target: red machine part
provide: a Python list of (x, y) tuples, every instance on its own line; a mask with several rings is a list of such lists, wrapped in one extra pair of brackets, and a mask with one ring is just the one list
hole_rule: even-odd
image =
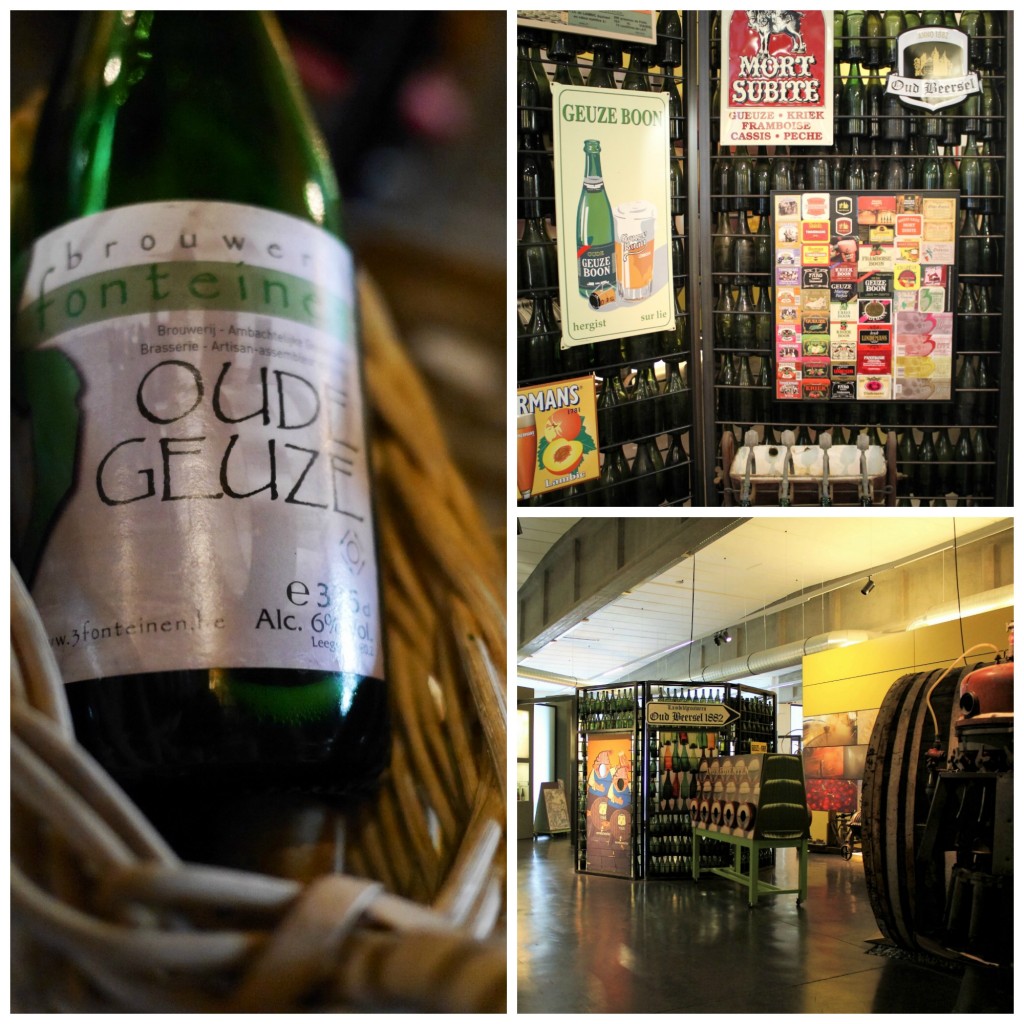
[(961, 681), (961, 693), (959, 703), (964, 718), (970, 718), (980, 714), (1013, 713), (1013, 662), (1006, 662), (977, 669), (969, 674)]

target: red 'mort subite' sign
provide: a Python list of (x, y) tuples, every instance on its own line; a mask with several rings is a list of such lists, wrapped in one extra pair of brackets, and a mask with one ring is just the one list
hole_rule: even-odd
[(832, 146), (833, 140), (833, 21), (830, 11), (723, 11), (721, 114), (721, 145), (726, 146), (769, 145)]

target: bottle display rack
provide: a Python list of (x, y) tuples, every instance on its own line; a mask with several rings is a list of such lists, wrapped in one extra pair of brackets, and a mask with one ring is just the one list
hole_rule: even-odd
[[(532, 498), (528, 504), (621, 506), (746, 504), (732, 461), (747, 440), (785, 457), (786, 449), (868, 445), (884, 460), (867, 493), (854, 485), (825, 500), (819, 486), (787, 493), (761, 485), (758, 504), (1005, 506), (1012, 504), (1012, 260), (1012, 106), (1013, 12), (833, 12), (834, 17), (834, 145), (824, 148), (728, 145), (719, 136), (720, 12), (659, 12), (657, 46), (640, 47), (579, 35), (519, 31), (517, 109), (519, 182), (518, 303), (516, 322), (519, 386), (593, 373), (597, 392), (601, 479)], [(832, 189), (959, 191), (952, 400), (943, 402), (783, 401), (775, 399), (770, 191)], [(555, 251), (561, 226), (555, 223), (549, 95), (551, 81), (667, 91), (672, 99), (671, 158), (676, 330), (561, 350)], [(933, 24), (959, 28), (969, 37), (969, 70), (978, 74), (982, 91), (960, 104), (933, 112), (893, 103), (884, 90), (893, 64), (891, 42), (902, 28)]]
[[(711, 870), (714, 874), (742, 884), (747, 889), (749, 906), (755, 906), (761, 894), (797, 893), (797, 905), (807, 896), (807, 866), (810, 814), (808, 809), (802, 759), (799, 755), (781, 754), (725, 755), (705, 763), (697, 780), (698, 794), (690, 800), (691, 816), (696, 822), (693, 835), (693, 879), (698, 880), (704, 865), (703, 849), (708, 841), (732, 848), (732, 865), (715, 865)], [(799, 882), (797, 888), (783, 888), (761, 880), (758, 872), (749, 865), (779, 848), (797, 849)]]
[[(699, 781), (713, 763), (727, 757), (750, 753), (753, 745), (764, 744), (767, 751), (774, 752), (777, 714), (777, 694), (743, 684), (731, 683), (712, 685), (650, 682), (645, 685), (645, 706), (653, 702), (680, 702), (688, 704), (723, 705), (741, 717), (722, 729), (645, 726), (646, 776), (644, 791), (646, 795), (644, 876), (650, 878), (690, 878), (696, 870), (728, 867), (735, 853), (729, 845), (708, 838), (699, 845), (699, 864), (694, 864), (692, 801), (699, 797)], [(759, 852), (760, 864), (772, 863), (770, 849)]]
[[(712, 292), (703, 297), (712, 327), (714, 476), (722, 504), (740, 504), (740, 491), (730, 472), (730, 458), (752, 430), (759, 444), (781, 446), (788, 430), (797, 446), (818, 446), (827, 432), (831, 445), (854, 445), (863, 433), (896, 469), (877, 482), (871, 501), (861, 502), (857, 488), (831, 504), (924, 505), (996, 505), (1005, 503), (1008, 485), (1003, 475), (1008, 458), (998, 425), (1011, 423), (1012, 313), (1004, 285), (1008, 264), (1007, 214), (1009, 82), (1011, 12), (844, 12), (834, 13), (834, 144), (830, 147), (779, 148), (732, 146), (719, 137), (720, 13), (710, 14), (708, 64), (713, 93), (710, 111), (710, 209), (715, 221), (711, 245)], [(775, 402), (770, 364), (771, 315), (761, 297), (774, 289), (766, 244), (773, 235), (768, 197), (774, 191), (878, 190), (887, 192), (956, 190), (960, 192), (954, 339), (953, 397), (951, 402)], [(941, 25), (968, 33), (970, 70), (979, 73), (983, 91), (961, 104), (932, 113), (891, 99), (884, 90), (893, 67), (898, 32), (919, 25)], [(820, 503), (816, 487), (804, 496), (807, 504)]]

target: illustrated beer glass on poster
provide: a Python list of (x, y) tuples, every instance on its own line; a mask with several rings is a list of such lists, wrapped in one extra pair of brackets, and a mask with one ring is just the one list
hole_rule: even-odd
[(560, 226), (559, 273), (563, 348), (674, 328), (674, 308), (672, 299), (670, 146), (668, 97), (663, 94), (568, 86), (552, 84), (554, 119), (554, 165), (556, 180), (556, 215)]
[(721, 141), (724, 146), (737, 145), (831, 146), (833, 142), (833, 13), (818, 11), (722, 11), (722, 65), (723, 77), (720, 104)]

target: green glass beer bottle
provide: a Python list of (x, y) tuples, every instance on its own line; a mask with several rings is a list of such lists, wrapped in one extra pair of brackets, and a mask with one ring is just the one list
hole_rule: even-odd
[(978, 144), (979, 161), (981, 168), (981, 192), (982, 198), (979, 205), (983, 211), (991, 213), (997, 212), (998, 206), (998, 198), (1002, 193), (1000, 161), (995, 155), (992, 148), (992, 142), (985, 146)]
[(49, 94), (16, 221), (15, 395), (33, 449), (12, 497), (25, 508), (12, 550), (55, 646), (78, 739), (130, 794), (165, 786), (260, 791), (293, 787), (347, 795), (371, 788), (389, 756), (383, 639), (351, 255), (343, 242), (339, 189), (275, 21), (258, 12), (104, 12), (84, 15), (67, 64)]
[(757, 316), (747, 280), (743, 278), (738, 278), (738, 295), (733, 316), (733, 343), (739, 348), (751, 348), (755, 347)]
[(862, 77), (859, 63), (855, 60), (850, 66), (843, 94), (842, 112), (845, 117), (845, 134), (852, 137), (868, 135), (868, 127), (866, 119), (866, 90)]
[(974, 460), (974, 448), (970, 439), (969, 432), (966, 427), (961, 427), (959, 431), (959, 437), (954, 450), (954, 488), (958, 496), (958, 505), (967, 506), (971, 493), (971, 486), (972, 468)]
[(770, 218), (768, 213), (760, 214), (758, 229), (754, 236), (755, 258), (755, 272), (759, 274), (769, 274), (771, 269), (771, 255), (772, 237), (770, 231)]
[(590, 42), (593, 58), (590, 72), (587, 79), (587, 87), (602, 88), (616, 88), (615, 75), (616, 64), (614, 44), (607, 40), (595, 39)]
[(848, 11), (846, 13), (846, 30), (844, 60), (850, 62), (860, 62), (864, 60), (866, 50), (864, 44), (863, 34), (865, 25), (865, 11)]
[(622, 448), (619, 444), (605, 453), (600, 476), (600, 485), (595, 500), (595, 504), (602, 504), (608, 507), (622, 506), (628, 502), (630, 467)]
[(885, 94), (881, 78), (878, 69), (875, 67), (870, 69), (865, 85), (865, 115), (868, 137), (872, 139), (879, 139), (883, 137), (882, 114)]
[(871, 69), (877, 69), (885, 63), (887, 52), (883, 22), (880, 12), (876, 11), (867, 11), (862, 24), (864, 53), (864, 64)]
[(577, 37), (570, 33), (556, 33), (552, 34), (551, 41), (547, 48), (548, 57), (556, 65), (552, 81), (558, 84), (583, 86), (582, 74), (577, 61)]
[(935, 498), (937, 479), (935, 463), (937, 458), (935, 451), (935, 442), (932, 437), (932, 428), (926, 427), (922, 433), (921, 444), (918, 450), (918, 462), (922, 464), (918, 467), (918, 481), (921, 487), (921, 493), (917, 496), (931, 505), (931, 499)]
[(658, 386), (652, 362), (646, 363), (639, 369), (632, 395), (633, 429), (633, 438), (644, 437), (658, 433)]
[(523, 210), (523, 231), (517, 246), (517, 284), (520, 292), (527, 292), (526, 297), (531, 297), (538, 292), (556, 288), (558, 283), (557, 259), (555, 244), (549, 233), (543, 217), (540, 168), (532, 158), (521, 163), (519, 167), (520, 192)]
[(632, 487), (632, 504), (636, 506), (659, 506), (663, 500), (663, 479), (664, 461), (654, 438), (649, 438), (638, 445), (630, 476)]
[(935, 448), (936, 452), (936, 477), (937, 493), (940, 497), (944, 497), (954, 490), (954, 477), (953, 472), (954, 450), (948, 428), (938, 430), (938, 437)]
[(679, 363), (672, 359), (667, 362), (666, 380), (663, 401), (665, 405), (664, 416), (664, 428), (672, 433), (690, 427), (690, 394), (679, 368)]
[(972, 492), (976, 501), (985, 497), (990, 493), (994, 486), (994, 473), (992, 444), (989, 439), (987, 430), (982, 427), (974, 431), (974, 462), (972, 476)]
[(683, 140), (684, 110), (682, 98), (676, 84), (674, 69), (682, 66), (682, 25), (678, 11), (660, 11), (657, 23), (657, 43), (656, 62), (662, 69), (662, 82), (661, 89), (669, 98), (670, 138), (674, 144)]
[(559, 344), (560, 330), (554, 314), (551, 295), (537, 294), (533, 299), (530, 318), (524, 332), (519, 335), (518, 368), (519, 378), (523, 383), (547, 379), (557, 375), (560, 369), (560, 357)]
[(717, 215), (713, 236), (712, 247), (712, 266), (714, 272), (727, 273), (732, 271), (734, 265), (736, 240), (732, 232), (729, 216), (725, 210), (720, 210)]
[(846, 29), (846, 23), (845, 12), (838, 10), (833, 12), (834, 63), (836, 67), (842, 62), (847, 60)]
[(730, 284), (725, 282), (720, 285), (719, 300), (715, 308), (715, 317), (714, 322), (716, 334), (716, 343), (724, 347), (729, 347), (733, 344), (734, 332), (734, 312), (735, 306)]
[(757, 254), (755, 236), (750, 232), (746, 210), (740, 210), (736, 217), (737, 229), (734, 240), (733, 257), (733, 265), (730, 269), (741, 275), (748, 275), (756, 272)]
[[(900, 434), (897, 449), (897, 459), (899, 471), (899, 479), (898, 490), (900, 495), (909, 497), (912, 493), (916, 493), (917, 453), (917, 446), (914, 439), (912, 429), (906, 427)], [(842, 443), (842, 441), (836, 442), (834, 436), (834, 443)]]
[(808, 190), (816, 192), (823, 191), (831, 191), (831, 168), (825, 150), (820, 150), (812, 153), (807, 159), (806, 174), (806, 182)]
[(671, 439), (670, 446), (665, 458), (665, 471), (663, 475), (665, 480), (664, 497), (669, 505), (680, 505), (690, 498), (689, 459), (683, 446), (681, 434), (674, 434)]
[(959, 167), (959, 186), (962, 191), (961, 202), (961, 207), (971, 211), (982, 208), (983, 185), (982, 180), (982, 162), (979, 158), (974, 136), (968, 136)]
[(901, 192), (908, 187), (906, 167), (902, 159), (899, 143), (893, 142), (885, 166), (884, 187), (886, 191)]
[(937, 190), (942, 186), (943, 166), (938, 153), (937, 143), (935, 137), (929, 137), (927, 154), (922, 160), (920, 166), (920, 178), (921, 188), (928, 191)]
[(991, 222), (991, 215), (986, 212), (982, 214), (980, 227), (979, 262), (979, 273), (994, 274), (999, 272), (1000, 260), (1000, 251), (999, 240), (993, 232)]
[(898, 61), (898, 38), (901, 32), (905, 31), (907, 27), (903, 11), (886, 11), (883, 17), (883, 30), (885, 38), (885, 64), (891, 69), (896, 69)]
[(922, 159), (918, 150), (918, 142), (916, 134), (911, 134), (908, 139), (906, 161), (907, 185), (911, 190), (921, 188), (921, 169)]
[(981, 239), (978, 232), (974, 213), (967, 208), (962, 216), (960, 235), (958, 243), (958, 271), (962, 274), (973, 275), (981, 272)]
[(736, 379), (737, 390), (735, 408), (737, 422), (741, 429), (741, 437), (745, 430), (753, 426), (757, 422), (755, 408), (756, 393), (754, 387), (754, 379), (748, 353), (742, 353), (739, 358), (739, 364)]
[(651, 91), (649, 72), (651, 60), (651, 48), (647, 46), (629, 46), (630, 62), (623, 78), (622, 87), (623, 91)]
[(577, 210), (576, 229), (576, 241), (578, 268), (578, 286), (580, 295), (589, 298), (596, 290), (615, 287), (614, 255), (614, 225), (611, 205), (604, 187), (600, 156), (601, 148), (599, 140), (586, 140), (584, 144), (585, 162), (584, 178)]
[(756, 318), (755, 325), (755, 348), (761, 351), (767, 351), (772, 347), (773, 327), (773, 310), (768, 287), (762, 283), (758, 289), (758, 298), (755, 313)]
[(627, 428), (625, 423), (626, 405), (629, 400), (624, 388), (618, 369), (611, 369), (605, 373), (597, 400), (598, 430), (602, 446), (618, 445), (626, 440)]

